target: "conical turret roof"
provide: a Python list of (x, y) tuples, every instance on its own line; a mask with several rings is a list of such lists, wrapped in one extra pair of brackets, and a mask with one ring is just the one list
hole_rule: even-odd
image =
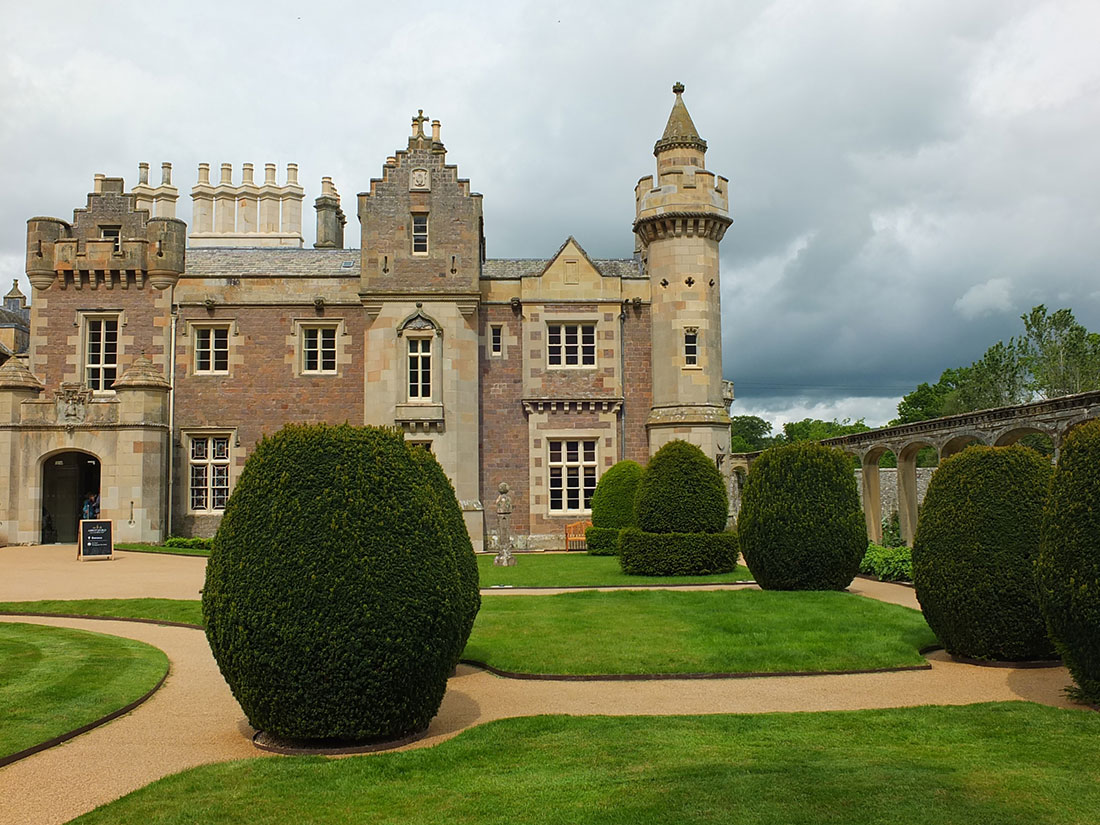
[(136, 358), (112, 386), (113, 389), (128, 388), (132, 389), (143, 388), (171, 389), (171, 386), (157, 366), (146, 356), (142, 354)]
[(13, 278), (13, 286), (4, 297), (6, 299), (25, 299), (26, 296), (21, 292), (18, 286), (18, 280)]
[(654, 149), (655, 155), (664, 150), (677, 147), (689, 147), (705, 152), (707, 147), (706, 141), (700, 137), (681, 96), (685, 88), (682, 83), (676, 83), (672, 89), (676, 98), (665, 129), (661, 139), (656, 142)]
[(17, 358), (11, 356), (0, 368), (0, 390), (7, 389), (27, 389), (41, 392), (45, 385)]

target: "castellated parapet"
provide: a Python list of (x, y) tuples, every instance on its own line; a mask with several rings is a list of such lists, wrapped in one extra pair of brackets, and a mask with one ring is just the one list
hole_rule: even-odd
[(35, 217), (28, 221), (26, 273), (35, 290), (46, 290), (56, 281), (61, 289), (82, 289), (144, 287), (146, 281), (159, 290), (175, 285), (184, 269), (186, 224), (173, 217), (150, 217), (149, 209), (137, 207), (138, 194), (125, 193), (123, 179), (97, 174), (85, 209), (75, 209), (72, 223), (50, 217)]
[(297, 164), (287, 164), (285, 185), (279, 186), (276, 181), (276, 167), (274, 163), (265, 164), (263, 184), (255, 184), (253, 163), (243, 163), (240, 184), (234, 185), (232, 164), (222, 162), (218, 185), (211, 184), (209, 163), (199, 163), (198, 181), (192, 189), (193, 209), (192, 233), (188, 236), (192, 247), (303, 247), (302, 206), (305, 190), (299, 185)]

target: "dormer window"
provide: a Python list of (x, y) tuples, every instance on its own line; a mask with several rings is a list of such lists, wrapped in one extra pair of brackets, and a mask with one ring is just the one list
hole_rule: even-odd
[(412, 217), (412, 253), (418, 255), (428, 255), (428, 214), (414, 214)]
[(118, 253), (121, 249), (121, 226), (100, 226), (100, 238), (106, 240), (113, 240), (113, 250)]

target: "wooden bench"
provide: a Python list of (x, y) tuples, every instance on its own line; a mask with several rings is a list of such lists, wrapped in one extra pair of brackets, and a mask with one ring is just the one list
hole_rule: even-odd
[(566, 526), (565, 531), (565, 547), (566, 551), (577, 550), (586, 550), (586, 537), (585, 532), (588, 527), (592, 526), (591, 521), (579, 521)]

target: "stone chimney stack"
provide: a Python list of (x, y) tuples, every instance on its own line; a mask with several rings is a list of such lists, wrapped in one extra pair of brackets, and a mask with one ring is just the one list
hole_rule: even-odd
[(321, 183), (321, 194), (315, 201), (315, 207), (317, 215), (317, 237), (314, 248), (344, 249), (344, 228), (347, 222), (345, 215), (340, 206), (340, 197), (330, 177), (323, 177)]
[(192, 247), (301, 247), (303, 243), (301, 214), (304, 189), (299, 185), (297, 164), (287, 164), (286, 185), (278, 186), (276, 179), (276, 166), (272, 162), (264, 165), (264, 183), (257, 185), (254, 178), (254, 164), (243, 163), (240, 184), (234, 185), (232, 164), (221, 163), (221, 178), (216, 186), (210, 185), (210, 165), (202, 162), (199, 166), (199, 179), (192, 191), (194, 203), (194, 231), (189, 237)]

